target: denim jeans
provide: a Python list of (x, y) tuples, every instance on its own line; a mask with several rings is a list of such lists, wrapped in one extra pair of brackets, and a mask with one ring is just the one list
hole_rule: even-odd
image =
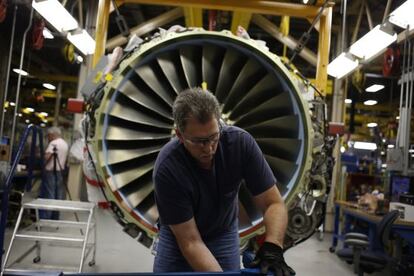
[[(168, 226), (162, 226), (160, 230), (158, 243), (155, 250), (156, 254), (153, 267), (153, 271), (157, 273), (172, 272), (194, 272), (183, 256), (179, 248), (174, 235)], [(221, 234), (204, 242), (219, 263), (223, 271), (240, 271), (239, 235), (237, 230), (230, 230)]]
[[(41, 186), (40, 193), (39, 197), (47, 199), (58, 199), (60, 200), (65, 199), (65, 191), (62, 174), (60, 171), (56, 171), (56, 173), (53, 171), (45, 171), (45, 178)], [(42, 219), (50, 219), (59, 220), (59, 211), (39, 210), (39, 217)]]

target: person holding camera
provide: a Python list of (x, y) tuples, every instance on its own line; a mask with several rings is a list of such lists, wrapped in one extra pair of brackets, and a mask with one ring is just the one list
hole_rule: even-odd
[[(52, 199), (65, 199), (65, 190), (62, 173), (65, 168), (65, 166), (69, 148), (67, 142), (60, 136), (62, 136), (60, 128), (56, 127), (50, 127), (47, 132), (48, 145), (45, 152), (45, 174), (40, 191), (39, 198)], [(59, 213), (56, 211), (41, 210), (39, 213), (40, 218), (45, 219), (59, 219)]]

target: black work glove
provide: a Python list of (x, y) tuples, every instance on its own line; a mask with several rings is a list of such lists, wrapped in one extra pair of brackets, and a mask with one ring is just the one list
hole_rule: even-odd
[(260, 267), (261, 274), (267, 274), (269, 270), (273, 272), (275, 276), (287, 276), (296, 275), (295, 271), (290, 267), (286, 263), (283, 256), (283, 251), (281, 247), (273, 243), (269, 242), (264, 242), (260, 249), (258, 251), (255, 258), (251, 263), (246, 265), (247, 268), (253, 268)]

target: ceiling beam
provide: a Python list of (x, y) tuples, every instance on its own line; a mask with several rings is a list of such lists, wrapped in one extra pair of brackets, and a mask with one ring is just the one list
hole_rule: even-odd
[(278, 15), (280, 16), (284, 15), (287, 16), (305, 18), (309, 17), (314, 18), (318, 13), (320, 7), (300, 4), (271, 1), (266, 1), (252, 0), (248, 1), (236, 0), (179, 0), (181, 1), (173, 0), (128, 0), (124, 2), (130, 3), (145, 4), (156, 5), (177, 6), (198, 8), (218, 10), (238, 11), (243, 12), (262, 14)]
[[(181, 17), (184, 15), (182, 8), (175, 8), (158, 16), (147, 21), (135, 27), (131, 28), (130, 32), (130, 36), (133, 35), (141, 36), (152, 31)], [(111, 50), (118, 46), (128, 43), (128, 38), (121, 35), (118, 35), (108, 40), (106, 44), (106, 49)]]
[[(252, 22), (257, 25), (265, 31), (267, 32), (273, 37), (288, 47), (289, 49), (294, 50), (299, 42), (289, 35), (284, 36), (278, 27), (269, 20), (262, 15), (254, 14), (252, 17)], [(318, 65), (317, 64), (317, 55), (308, 48), (304, 47), (302, 51), (299, 54), (301, 57), (314, 66)]]

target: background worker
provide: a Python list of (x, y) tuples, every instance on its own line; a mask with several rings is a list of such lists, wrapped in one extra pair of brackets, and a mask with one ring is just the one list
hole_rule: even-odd
[[(49, 199), (65, 199), (65, 187), (63, 181), (63, 177), (62, 173), (65, 168), (66, 161), (68, 153), (68, 145), (62, 137), (60, 128), (56, 127), (50, 127), (47, 131), (48, 146), (45, 151), (45, 175), (41, 187), (39, 197)], [(39, 214), (42, 219), (59, 219), (59, 213), (56, 211), (40, 210)]]

